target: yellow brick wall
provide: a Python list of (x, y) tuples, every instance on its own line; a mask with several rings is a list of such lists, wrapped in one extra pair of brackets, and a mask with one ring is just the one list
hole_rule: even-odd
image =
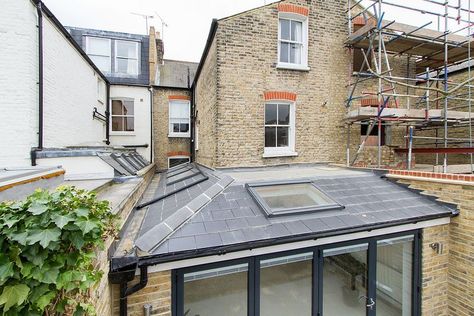
[(190, 156), (190, 139), (186, 138), (168, 137), (169, 129), (169, 96), (174, 95), (190, 96), (189, 90), (165, 88), (157, 88), (154, 90), (153, 107), (153, 124), (154, 146), (154, 152), (155, 162), (158, 170), (163, 170), (168, 168), (168, 156)]
[[(127, 311), (129, 316), (144, 316), (144, 305), (149, 304), (153, 305), (151, 314), (157, 316), (171, 316), (171, 271), (165, 271), (163, 272), (149, 273), (147, 286), (143, 289), (127, 297), (128, 309)], [(119, 315), (119, 285), (113, 285), (113, 315)]]
[[(423, 245), (424, 256), (423, 261), (423, 289), (424, 293), (423, 302), (423, 315), (445, 315), (474, 316), (474, 183), (470, 185), (448, 181), (438, 183), (420, 178), (419, 180), (400, 180), (400, 182), (408, 184), (413, 188), (421, 190), (426, 194), (438, 197), (440, 200), (458, 205), (460, 212), (459, 216), (453, 217), (448, 227), (437, 227), (424, 230), (425, 239)], [(436, 255), (429, 247), (429, 242), (441, 242), (444, 246), (443, 255)], [(445, 293), (447, 283), (447, 296)]]

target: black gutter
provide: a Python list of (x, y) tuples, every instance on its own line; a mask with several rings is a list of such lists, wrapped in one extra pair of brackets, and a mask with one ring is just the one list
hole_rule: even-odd
[(206, 43), (202, 56), (195, 74), (193, 82), (191, 86), (194, 89), (203, 67), (208, 55), (211, 46), (217, 30), (218, 24), (218, 20), (213, 18), (210, 29)]
[[(38, 110), (39, 108), (38, 117), (38, 146), (36, 150), (43, 150), (43, 133), (44, 103), (44, 74), (43, 51), (43, 16), (42, 11), (43, 9), (41, 1), (37, 1), (36, 5), (38, 17), (38, 66), (39, 70), (38, 89)], [(36, 165), (36, 161), (32, 161), (32, 166)]]
[[(248, 250), (282, 244), (322, 238), (339, 236), (342, 235), (391, 227), (406, 224), (415, 224), (422, 221), (430, 220), (448, 217), (454, 217), (458, 215), (458, 212), (453, 212), (450, 214), (436, 214), (415, 219), (407, 219), (399, 220), (388, 223), (382, 223), (374, 225), (370, 224), (343, 230), (337, 229), (321, 233), (313, 233), (296, 236), (287, 236), (264, 240), (211, 248), (207, 248), (159, 255), (153, 255), (138, 257), (138, 266), (151, 266), (164, 263), (173, 262), (186, 259), (190, 259), (214, 255), (223, 255), (232, 252)], [(111, 264), (111, 269), (118, 264)], [(122, 258), (112, 258), (112, 260), (119, 260)]]
[(154, 103), (153, 105), (154, 99), (154, 89), (152, 85), (149, 86), (150, 98), (150, 163), (153, 163), (153, 159), (154, 155), (153, 150), (154, 152), (154, 146), (153, 139), (154, 141), (153, 132), (153, 111)]
[(132, 281), (135, 277), (136, 267), (136, 263), (132, 269), (128, 269), (128, 270), (109, 273), (109, 281), (113, 284), (120, 284), (120, 316), (127, 316), (127, 297), (132, 294), (146, 287), (148, 280), (148, 271), (147, 266), (140, 266), (140, 278), (139, 282), (132, 286), (128, 288), (128, 282)]
[(38, 59), (38, 121), (38, 143), (37, 147), (32, 148), (30, 152), (31, 165), (36, 167), (37, 152), (43, 150), (43, 144), (44, 132), (43, 128), (44, 114), (44, 80), (43, 45), (43, 5), (41, 1), (35, 1), (34, 3), (36, 7), (38, 18)]
[(110, 143), (110, 84), (108, 83), (106, 83), (106, 109), (105, 113), (106, 119), (106, 142), (105, 140), (106, 145), (109, 145)]

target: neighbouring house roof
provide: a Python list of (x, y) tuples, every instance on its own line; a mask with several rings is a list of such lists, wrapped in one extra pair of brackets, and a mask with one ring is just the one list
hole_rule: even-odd
[[(135, 211), (133, 217), (124, 234), (130, 246), (135, 245), (127, 251), (119, 245), (112, 261), (113, 268), (120, 268), (121, 257), (127, 257), (127, 262), (134, 256), (145, 258), (149, 262), (152, 257), (156, 263), (232, 251), (248, 249), (275, 244), (337, 235), (422, 221), (437, 218), (453, 216), (457, 211), (416, 192), (394, 183), (372, 172), (358, 171), (321, 165), (308, 165), (226, 170), (214, 170), (191, 164), (187, 172), (189, 176), (181, 181), (176, 177), (162, 172), (159, 183), (154, 192), (153, 197), (164, 197), (159, 202)], [(273, 181), (299, 180), (310, 181), (333, 200), (344, 207), (307, 213), (272, 217), (267, 216), (247, 190), (246, 184)], [(174, 191), (184, 187), (185, 189), (176, 193)]]
[(157, 83), (156, 85), (161, 87), (184, 88), (190, 88), (195, 76), (198, 65), (198, 63), (184, 61), (170, 60), (165, 59), (161, 65), (158, 65)]
[(106, 76), (112, 84), (139, 85), (149, 85), (149, 36), (147, 35), (135, 34), (101, 30), (67, 26), (65, 27), (77, 44), (81, 46), (84, 51), (86, 50), (86, 38), (87, 36), (107, 38), (111, 39), (135, 41), (140, 42), (140, 73), (136, 76), (127, 75), (112, 73), (105, 73)]
[(36, 6), (41, 6), (41, 10), (57, 28), (66, 38), (71, 44), (85, 60), (108, 85), (109, 83), (107, 78), (98, 68), (90, 58), (85, 52), (81, 45), (71, 36), (66, 27), (62, 25), (60, 21), (57, 18), (41, 0), (35, 0), (33, 1)]

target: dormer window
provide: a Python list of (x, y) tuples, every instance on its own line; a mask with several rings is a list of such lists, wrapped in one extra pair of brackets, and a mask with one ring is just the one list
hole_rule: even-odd
[(303, 70), (309, 70), (307, 59), (308, 46), (307, 41), (308, 37), (307, 18), (306, 16), (290, 13), (280, 13), (279, 16), (278, 52), (278, 61), (277, 68), (285, 68)]
[(118, 73), (133, 75), (138, 75), (138, 46), (139, 48), (138, 42), (117, 40), (115, 43), (116, 52), (115, 50), (115, 71)]
[(86, 53), (100, 70), (109, 75), (128, 76), (137, 76), (140, 72), (140, 42), (129, 40), (122, 40), (88, 36), (86, 36)]

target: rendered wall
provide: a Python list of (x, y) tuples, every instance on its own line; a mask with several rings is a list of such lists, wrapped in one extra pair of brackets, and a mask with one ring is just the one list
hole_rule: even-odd
[(147, 160), (150, 161), (151, 143), (150, 93), (147, 87), (137, 87), (116, 85), (112, 85), (110, 89), (110, 95), (111, 99), (125, 97), (134, 99), (134, 115), (135, 119), (133, 132), (120, 132), (110, 131), (110, 140), (112, 146), (135, 145), (149, 145), (145, 148), (141, 147), (135, 149)]

